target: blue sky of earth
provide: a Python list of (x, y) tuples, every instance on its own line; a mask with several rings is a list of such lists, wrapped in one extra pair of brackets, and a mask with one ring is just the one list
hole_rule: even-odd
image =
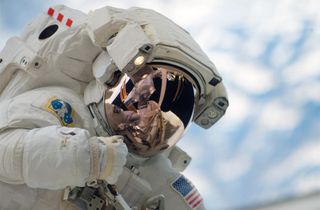
[(89, 1), (79, 0), (38, 1), (34, 0), (0, 0), (0, 49), (4, 46), (6, 41), (10, 36), (17, 35), (22, 31), (25, 24), (52, 5), (63, 4), (86, 12), (106, 5), (123, 8), (138, 6), (153, 9), (167, 16), (183, 27), (187, 29), (216, 65), (224, 80), (229, 94), (230, 106), (225, 117), (211, 129), (203, 130), (195, 125), (191, 127), (179, 145), (193, 157), (193, 161), (185, 173), (199, 189), (209, 210), (232, 209), (244, 206), (249, 206), (291, 196), (296, 196), (320, 190), (320, 82), (320, 2), (316, 0), (299, 1), (295, 0), (235, 0), (161, 0), (145, 1), (93, 0)]

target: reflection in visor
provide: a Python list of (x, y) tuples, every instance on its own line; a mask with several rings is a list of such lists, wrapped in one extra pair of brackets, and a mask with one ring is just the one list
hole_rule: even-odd
[(189, 122), (193, 111), (194, 95), (191, 83), (184, 79), (183, 75), (178, 73), (169, 71), (164, 68), (146, 68), (142, 73), (136, 75), (129, 81), (123, 81), (119, 96), (113, 103), (106, 103), (105, 108), (106, 116), (112, 129), (118, 134), (123, 135), (127, 137), (126, 141), (129, 150), (143, 156), (151, 156), (175, 144), (177, 140), (181, 137), (184, 132), (186, 126)]

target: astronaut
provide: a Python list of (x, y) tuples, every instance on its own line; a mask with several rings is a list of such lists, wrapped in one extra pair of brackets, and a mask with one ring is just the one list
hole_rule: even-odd
[(223, 116), (228, 106), (227, 95), (221, 78), (214, 65), (191, 37), (189, 33), (162, 15), (152, 10), (140, 8), (121, 9), (110, 7), (106, 7), (92, 11), (88, 14), (60, 5), (51, 8), (28, 24), (21, 36), (9, 39), (0, 55), (0, 210), (113, 209), (165, 209), (170, 210), (205, 209), (201, 195), (192, 183), (182, 173), (191, 161), (191, 157), (176, 145), (185, 133), (190, 123), (194, 122), (202, 128), (209, 128)]

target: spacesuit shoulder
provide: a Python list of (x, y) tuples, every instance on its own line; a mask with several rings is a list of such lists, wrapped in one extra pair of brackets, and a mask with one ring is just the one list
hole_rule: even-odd
[(0, 93), (6, 88), (12, 80), (15, 80), (18, 73), (25, 72), (26, 82), (22, 83), (18, 83), (16, 89), (21, 93), (27, 88), (31, 89), (58, 84), (77, 90), (79, 85), (88, 83), (94, 79), (92, 72), (92, 63), (102, 49), (94, 44), (91, 34), (91, 30), (87, 23), (88, 16), (84, 13), (78, 10), (72, 9), (62, 5), (49, 8), (31, 21), (26, 27), (21, 35), (9, 39), (0, 54), (1, 59), (0, 66)]
[(56, 87), (45, 87), (26, 92), (11, 99), (5, 100), (0, 103), (0, 131), (10, 128), (23, 128), (28, 129), (44, 127), (52, 125), (59, 125), (69, 127), (80, 127), (85, 128), (93, 133), (94, 132), (90, 125), (91, 117), (82, 101), (82, 98), (71, 90), (66, 88)]

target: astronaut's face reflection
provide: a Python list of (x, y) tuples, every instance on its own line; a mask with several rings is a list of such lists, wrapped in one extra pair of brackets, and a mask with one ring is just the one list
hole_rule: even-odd
[[(165, 68), (156, 68), (148, 66), (131, 78), (123, 79), (120, 85), (119, 96), (112, 102), (105, 102), (105, 109), (106, 117), (110, 126), (116, 134), (126, 136), (126, 142), (129, 150), (142, 156), (152, 156), (166, 149), (170, 146), (174, 145), (184, 132), (185, 126), (179, 116), (171, 110), (172, 106), (178, 101), (182, 90), (183, 92), (185, 82), (182, 75), (171, 71)], [(191, 100), (192, 105), (191, 109), (193, 112), (193, 101)], [(180, 110), (177, 106), (175, 109)], [(191, 92), (193, 100), (193, 91), (192, 94)]]
[[(161, 75), (161, 70), (155, 71), (144, 71), (142, 75), (137, 75), (133, 78), (134, 86), (128, 95), (127, 92), (127, 86), (126, 81), (123, 82), (120, 93), (120, 97), (123, 109), (121, 107), (114, 104), (105, 104), (107, 118), (110, 119), (110, 123), (114, 131), (127, 137), (127, 145), (133, 150), (139, 154), (145, 156), (149, 156), (169, 147), (165, 138), (165, 122), (161, 112), (161, 104), (151, 99), (150, 98), (156, 90), (153, 81), (154, 77)], [(166, 72), (162, 70), (165, 75)]]

